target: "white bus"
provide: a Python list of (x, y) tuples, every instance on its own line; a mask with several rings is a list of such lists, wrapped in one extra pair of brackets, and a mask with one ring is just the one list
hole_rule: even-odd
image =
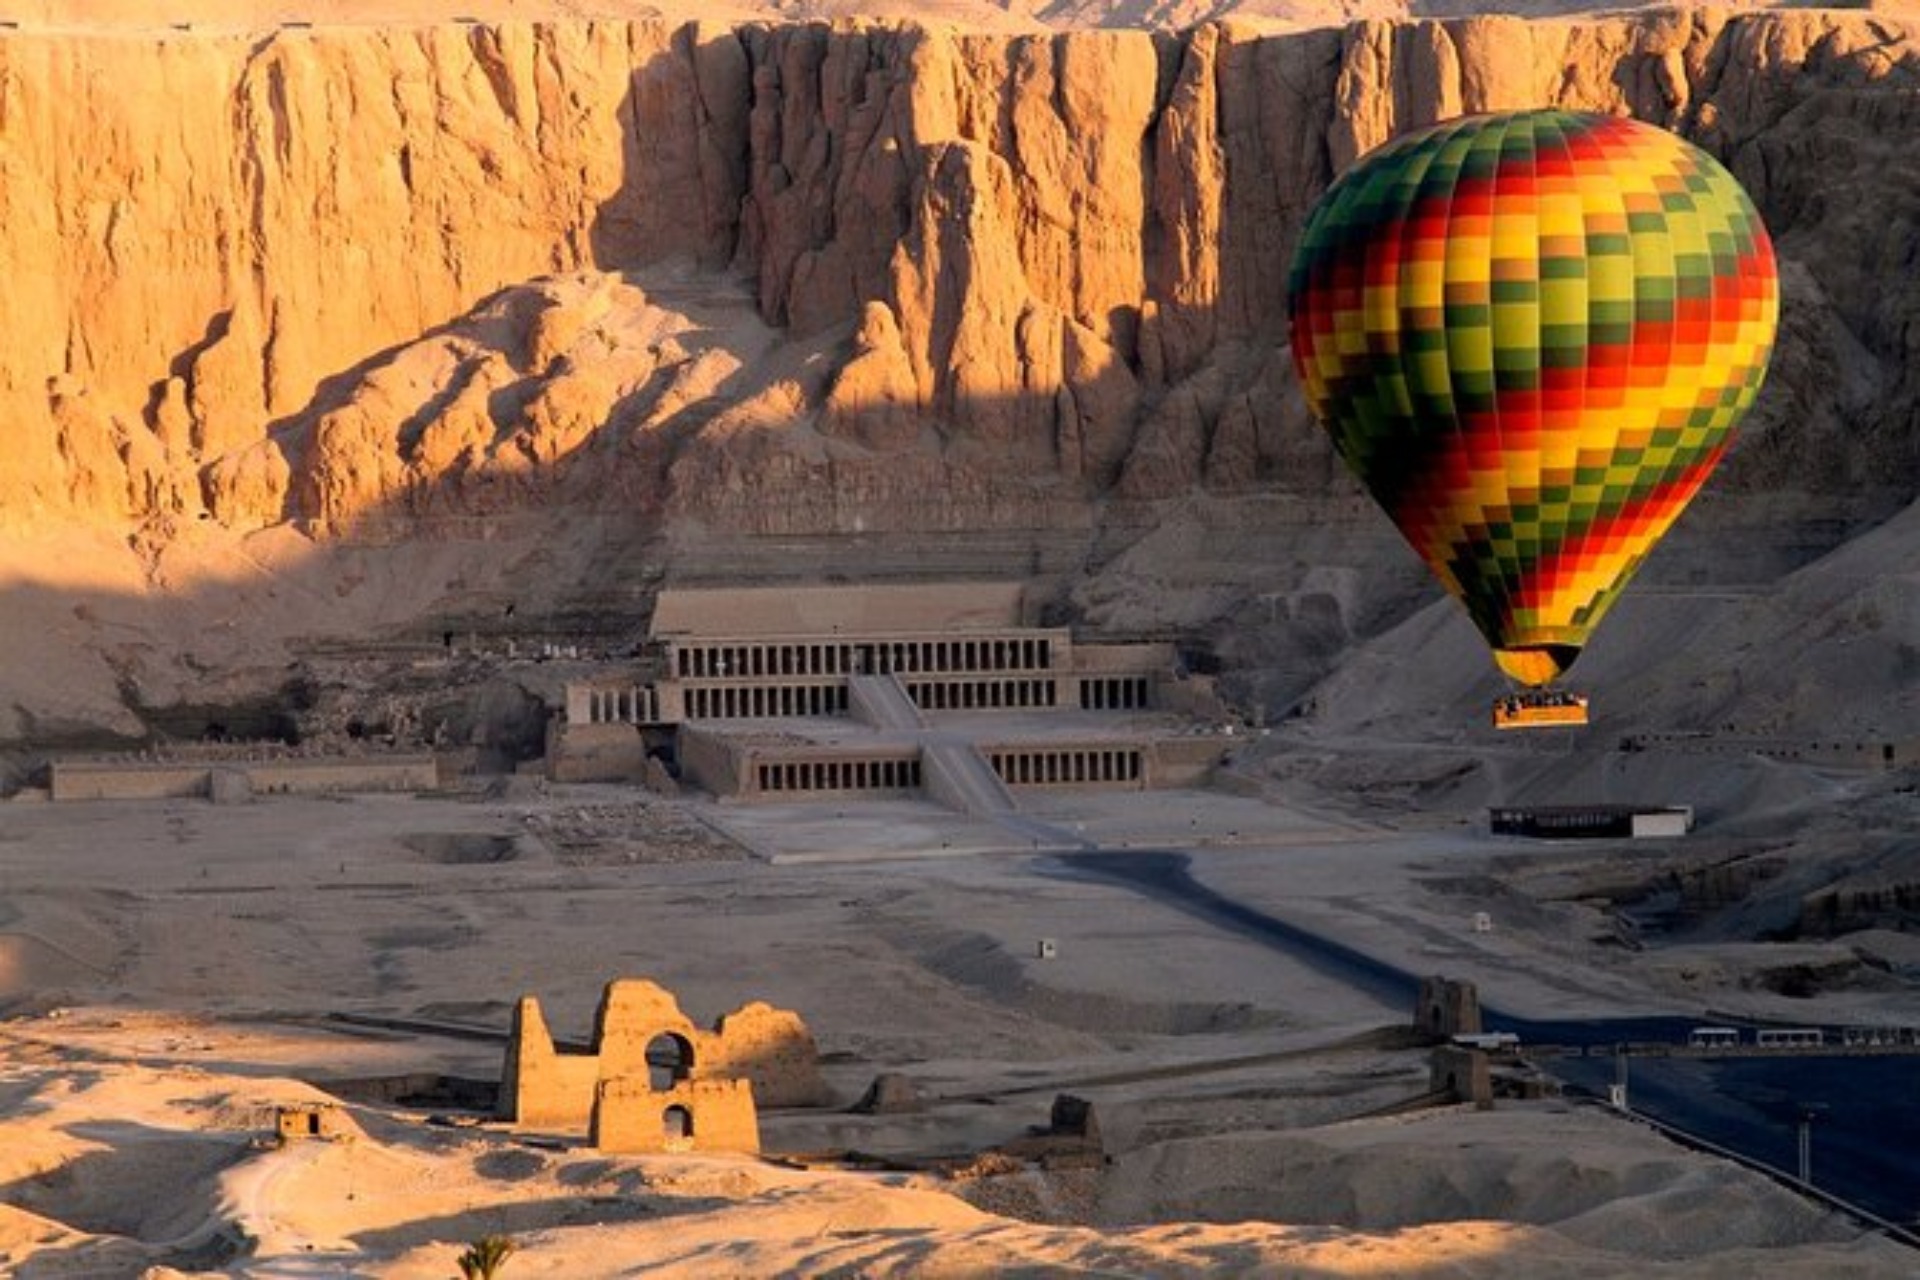
[(1721, 1026), (1697, 1026), (1690, 1031), (1688, 1041), (1689, 1047), (1699, 1049), (1710, 1049), (1736, 1047), (1740, 1044), (1741, 1034), (1737, 1028)]
[(1824, 1043), (1824, 1034), (1819, 1028), (1777, 1028), (1759, 1030), (1756, 1034), (1756, 1045), (1761, 1048), (1795, 1048), (1818, 1047)]
[(1485, 1032), (1483, 1033), (1460, 1033), (1453, 1036), (1450, 1041), (1456, 1046), (1487, 1051), (1512, 1051), (1518, 1049), (1520, 1042), (1518, 1035), (1510, 1032)]

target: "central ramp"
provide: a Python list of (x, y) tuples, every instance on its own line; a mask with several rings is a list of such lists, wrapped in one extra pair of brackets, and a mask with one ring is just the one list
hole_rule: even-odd
[(924, 717), (897, 677), (890, 675), (853, 675), (848, 678), (849, 712), (857, 720), (877, 730), (905, 732), (916, 732), (926, 728)]
[(996, 817), (1017, 812), (1013, 797), (998, 775), (970, 743), (946, 741), (929, 741), (922, 747), (923, 785), (933, 797), (949, 807), (973, 817)]

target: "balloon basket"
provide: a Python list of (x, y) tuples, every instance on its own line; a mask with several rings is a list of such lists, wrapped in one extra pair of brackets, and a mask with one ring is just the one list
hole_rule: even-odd
[(1495, 702), (1492, 709), (1492, 722), (1497, 730), (1512, 730), (1583, 726), (1589, 724), (1589, 700), (1586, 695), (1551, 691), (1531, 691), (1504, 696)]

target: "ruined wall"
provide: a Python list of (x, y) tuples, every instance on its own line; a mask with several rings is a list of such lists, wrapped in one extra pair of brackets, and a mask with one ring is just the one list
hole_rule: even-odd
[(523, 996), (516, 1004), (498, 1102), (501, 1118), (529, 1128), (568, 1128), (583, 1124), (590, 1113), (591, 1100), (600, 1074), (597, 1055), (557, 1051), (537, 999)]
[(651, 1089), (644, 1078), (627, 1077), (600, 1081), (594, 1093), (588, 1143), (598, 1150), (617, 1153), (635, 1153), (716, 1151), (756, 1153), (761, 1149), (752, 1087), (744, 1080), (686, 1081), (668, 1090)]
[[(1772, 391), (1733, 470), (1749, 484), (1846, 484), (1912, 470), (1920, 373), (1920, 293), (1906, 281), (1920, 237), (1920, 183), (1908, 141), (1920, 127), (1912, 25), (1880, 13), (1675, 11), (1551, 23), (1492, 17), (1259, 37), (1232, 28), (1018, 37), (812, 26), (718, 28), (587, 21), (86, 36), (0, 33), (0, 331), (0, 523), (51, 517), (158, 525), (208, 512), (240, 528), (296, 517), (330, 529), (448, 477), (485, 469), (499, 484), (420, 505), (441, 514), (559, 497), (541, 482), (597, 433), (626, 426), (617, 407), (664, 366), (640, 344), (618, 378), (585, 367), (609, 291), (565, 301), (497, 291), (551, 272), (635, 270), (670, 260), (745, 275), (763, 319), (826, 358), (758, 389), (751, 412), (701, 416), (596, 460), (586, 495), (756, 529), (834, 528), (848, 504), (927, 527), (1057, 522), (1091, 498), (1329, 482), (1328, 450), (1306, 424), (1283, 354), (1283, 269), (1302, 214), (1341, 165), (1398, 129), (1463, 111), (1541, 104), (1633, 113), (1684, 130), (1727, 160), (1768, 216), (1786, 263), (1787, 330)], [(484, 356), (435, 332), (468, 314), (500, 342)], [(410, 343), (405, 364), (375, 358)]]
[[(607, 984), (596, 1012), (591, 1048), (586, 1052), (557, 1051), (536, 998), (528, 996), (518, 1002), (506, 1056), (499, 1105), (502, 1117), (530, 1127), (575, 1128), (594, 1124), (597, 1089), (612, 1082), (633, 1081), (640, 1092), (650, 1091), (647, 1046), (661, 1035), (677, 1037), (690, 1052), (691, 1064), (679, 1085), (739, 1082), (753, 1097), (766, 1106), (821, 1106), (829, 1096), (819, 1071), (818, 1048), (798, 1015), (755, 1001), (718, 1020), (711, 1031), (697, 1027), (681, 1010), (671, 992), (642, 979), (617, 979)], [(648, 1123), (658, 1126), (657, 1113)]]
[(756, 1000), (717, 1020), (713, 1036), (705, 1038), (705, 1074), (755, 1081), (757, 1094), (770, 1105), (816, 1105), (824, 1101), (826, 1090), (819, 1073), (819, 1050), (809, 1030), (797, 1014)]

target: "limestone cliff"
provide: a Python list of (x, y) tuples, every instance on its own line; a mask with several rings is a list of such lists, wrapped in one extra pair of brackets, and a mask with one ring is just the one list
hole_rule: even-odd
[(458, 517), (566, 500), (758, 531), (1076, 523), (1096, 500), (1265, 489), (1323, 491), (1332, 474), (1285, 367), (1282, 271), (1302, 214), (1342, 165), (1400, 129), (1465, 111), (1541, 104), (1632, 113), (1682, 130), (1725, 158), (1762, 206), (1786, 263), (1787, 319), (1776, 374), (1727, 483), (1844, 488), (1871, 477), (1911, 493), (1920, 447), (1920, 156), (1920, 27), (1880, 14), (1700, 10), (1536, 23), (1507, 18), (1387, 23), (1272, 37), (1238, 29), (1008, 36), (865, 25), (713, 27), (594, 21), (284, 29), (260, 37), (171, 31), (141, 35), (0, 34), (0, 432), (0, 522), (71, 520), (151, 531), (203, 514), (242, 529), (295, 520), (321, 531)]

